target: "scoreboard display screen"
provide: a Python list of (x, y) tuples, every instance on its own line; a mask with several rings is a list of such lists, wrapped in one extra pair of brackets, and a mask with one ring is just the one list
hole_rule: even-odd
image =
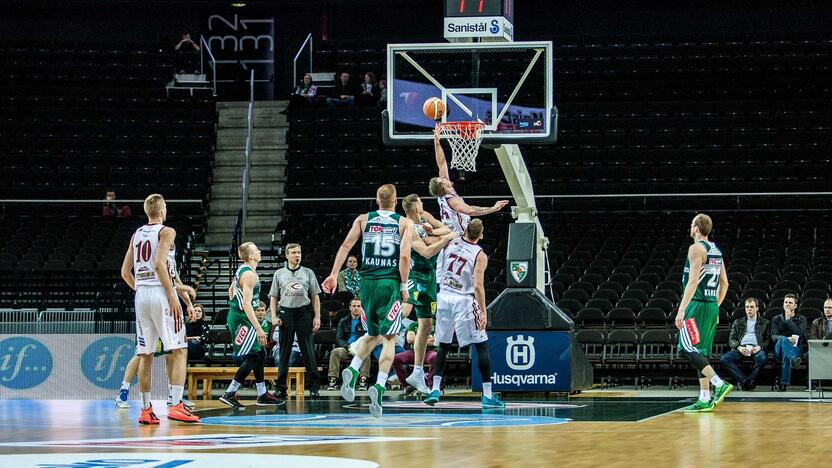
[(514, 0), (445, 0), (445, 17), (460, 17), (501, 16), (513, 23), (513, 6)]

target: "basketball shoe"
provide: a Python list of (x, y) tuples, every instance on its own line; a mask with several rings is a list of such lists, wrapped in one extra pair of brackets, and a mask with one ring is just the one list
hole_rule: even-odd
[(114, 401), (117, 407), (123, 409), (129, 408), (128, 397), (130, 391), (123, 389), (119, 391), (119, 395), (114, 399)]
[(734, 388), (734, 386), (726, 382), (724, 382), (722, 386), (717, 387), (714, 392), (714, 396), (712, 401), (714, 407), (718, 406), (723, 402), (725, 398)]
[(182, 402), (169, 408), (167, 418), (170, 420), (172, 420), (189, 423), (196, 423), (200, 422), (200, 418), (198, 416), (194, 415), (186, 408)]
[(435, 390), (430, 392), (428, 396), (423, 402), (428, 405), (433, 406), (437, 403), (439, 402), (441, 394), (439, 390)]
[(505, 408), (506, 404), (495, 395), (493, 395), (491, 399), (484, 396), (481, 397), (481, 403), (483, 408)]
[(152, 405), (149, 407), (141, 410), (140, 416), (138, 420), (140, 424), (150, 425), (159, 424), (160, 421), (153, 411)]
[(424, 371), (420, 369), (418, 370), (414, 369), (413, 373), (405, 379), (406, 383), (413, 387), (418, 391), (423, 394), (429, 394), (430, 390), (426, 384), (425, 381)]
[(342, 372), (342, 383), (340, 392), (345, 401), (352, 402), (355, 397), (355, 388), (359, 373), (359, 372), (347, 366)]
[(369, 388), (368, 392), (370, 399), (371, 403), (369, 409), (371, 415), (377, 418), (382, 416), (383, 409), (382, 405), (383, 395), (385, 391), (385, 387), (379, 384), (375, 384)]
[(710, 402), (705, 402), (698, 400), (693, 404), (683, 408), (682, 411), (686, 413), (699, 413), (712, 412), (714, 407), (713, 403), (709, 401)]
[(227, 392), (220, 395), (219, 401), (235, 409), (240, 410), (245, 410), (246, 407), (240, 402), (237, 396), (236, 392)]
[(282, 405), (286, 403), (286, 399), (279, 399), (274, 396), (271, 392), (267, 392), (257, 397), (256, 405), (261, 406), (278, 406)]

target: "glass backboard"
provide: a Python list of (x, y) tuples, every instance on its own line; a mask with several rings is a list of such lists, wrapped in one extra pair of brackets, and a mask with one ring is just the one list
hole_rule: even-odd
[(431, 97), (440, 98), (448, 110), (441, 121), (479, 121), (485, 124), (483, 142), (488, 143), (554, 143), (557, 132), (557, 113), (553, 99), (553, 59), (551, 42), (528, 42), (496, 43), (471, 43), (387, 44), (388, 101), (384, 119), (384, 139), (386, 144), (414, 144), (431, 140), (435, 122), (424, 115), (422, 109), (424, 102)]

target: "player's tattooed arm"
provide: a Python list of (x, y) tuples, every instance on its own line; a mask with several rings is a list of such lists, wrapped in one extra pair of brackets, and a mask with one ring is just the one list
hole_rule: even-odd
[(500, 200), (490, 207), (472, 206), (464, 202), (461, 197), (453, 197), (448, 201), (451, 208), (455, 211), (473, 217), (486, 215), (500, 210), (508, 204), (508, 200)]

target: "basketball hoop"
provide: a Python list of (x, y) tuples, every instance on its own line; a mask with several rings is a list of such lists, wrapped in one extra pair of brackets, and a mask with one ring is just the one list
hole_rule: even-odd
[(450, 167), (465, 171), (472, 172), (476, 172), (476, 157), (483, 137), (484, 123), (475, 121), (462, 121), (458, 122), (447, 122), (439, 124), (440, 136), (447, 139), (451, 147), (452, 158), (451, 159)]

